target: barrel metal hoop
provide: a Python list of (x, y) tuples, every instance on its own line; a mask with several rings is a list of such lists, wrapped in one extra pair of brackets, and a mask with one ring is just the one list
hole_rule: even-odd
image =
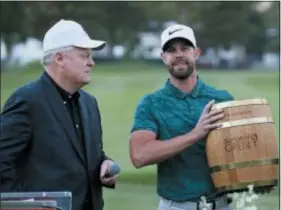
[(269, 165), (273, 164), (275, 165), (279, 164), (279, 159), (277, 158), (273, 158), (275, 159), (266, 159), (258, 160), (246, 161), (233, 163), (229, 163), (227, 164), (214, 166), (209, 169), (211, 169), (211, 173), (214, 173), (227, 170), (235, 169), (239, 168), (243, 168), (257, 166)]
[(221, 192), (233, 190), (239, 190), (244, 188), (248, 188), (249, 185), (254, 185), (254, 187), (265, 186), (276, 186), (278, 182), (277, 178), (272, 180), (262, 180), (246, 182), (231, 185), (217, 188), (217, 191)]
[(216, 104), (215, 103), (212, 107), (212, 110), (217, 109), (222, 109), (232, 107), (242, 106), (251, 105), (259, 105), (268, 104), (267, 100), (263, 98), (257, 98), (255, 99), (249, 99), (241, 100), (229, 101)]
[(275, 122), (271, 119), (273, 118), (265, 117), (255, 117), (257, 118), (241, 119), (242, 120), (229, 121), (220, 123), (221, 125), (222, 126), (216, 129), (218, 129), (230, 127), (240, 126), (254, 124), (269, 123), (273, 123)]

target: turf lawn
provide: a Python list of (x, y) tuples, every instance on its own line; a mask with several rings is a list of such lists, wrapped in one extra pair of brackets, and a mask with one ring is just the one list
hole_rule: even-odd
[[(118, 162), (122, 168), (122, 172), (116, 190), (111, 190), (105, 189), (105, 210), (156, 210), (158, 198), (156, 194), (155, 177), (155, 167), (152, 166), (140, 169), (134, 169), (129, 158), (128, 141), (135, 108), (138, 102), (143, 95), (162, 87), (168, 75), (163, 66), (154, 64), (136, 63), (125, 63), (101, 64), (97, 63), (97, 67), (94, 68), (92, 76), (93, 82), (84, 88), (90, 92), (98, 98), (101, 113), (104, 133), (104, 145), (106, 152)], [(239, 70), (235, 71), (223, 70), (199, 70), (200, 77), (208, 83), (218, 88), (226, 89), (233, 94), (236, 99), (262, 97), (268, 100), (271, 107), (276, 127), (276, 134), (279, 142), (279, 109), (280, 105), (279, 92), (279, 71), (247, 71)], [(34, 64), (23, 70), (5, 72), (1, 74), (1, 106), (14, 89), (32, 80), (42, 73), (42, 69), (38, 64)], [(260, 210), (275, 210), (279, 209), (279, 190), (275, 189), (272, 193), (260, 196), (257, 205)]]

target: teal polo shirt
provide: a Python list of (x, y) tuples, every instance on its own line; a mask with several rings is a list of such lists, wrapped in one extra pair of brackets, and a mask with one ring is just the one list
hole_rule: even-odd
[[(218, 90), (206, 84), (198, 77), (197, 84), (190, 93), (185, 93), (180, 90), (171, 84), (168, 78), (164, 87), (150, 94), (145, 95), (141, 100), (136, 108), (134, 122), (131, 132), (139, 130), (148, 130), (154, 132), (159, 140), (166, 141), (172, 138), (188, 133), (195, 127), (203, 109), (208, 102), (214, 99), (218, 102), (233, 100), (232, 94), (224, 90)], [(168, 159), (157, 164), (157, 192), (159, 196), (174, 201), (178, 201), (197, 200), (203, 195), (211, 194), (214, 190), (214, 186), (212, 182), (206, 156), (205, 147), (205, 139), (202, 139), (178, 154)]]

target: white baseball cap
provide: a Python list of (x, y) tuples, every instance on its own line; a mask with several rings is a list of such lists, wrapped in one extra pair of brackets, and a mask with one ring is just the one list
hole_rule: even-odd
[(43, 40), (43, 52), (47, 52), (47, 51), (63, 47), (73, 46), (77, 47), (95, 49), (101, 49), (105, 46), (106, 42), (104, 41), (91, 39), (80, 24), (74, 21), (61, 19), (60, 21), (59, 21), (50, 28), (46, 33)]
[(163, 31), (161, 35), (161, 46), (163, 50), (164, 45), (171, 40), (177, 38), (181, 38), (185, 39), (189, 41), (193, 44), (194, 47), (196, 47), (196, 41), (193, 29), (187, 26), (178, 24), (176, 24), (170, 26)]

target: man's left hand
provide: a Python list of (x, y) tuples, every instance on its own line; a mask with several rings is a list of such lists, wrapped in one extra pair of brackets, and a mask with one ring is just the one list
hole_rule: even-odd
[(110, 177), (106, 176), (109, 174), (110, 167), (115, 164), (114, 163), (114, 162), (110, 160), (104, 160), (101, 165), (100, 178), (102, 184), (107, 185), (114, 185), (116, 182), (118, 175), (119, 174), (112, 176), (108, 176)]

